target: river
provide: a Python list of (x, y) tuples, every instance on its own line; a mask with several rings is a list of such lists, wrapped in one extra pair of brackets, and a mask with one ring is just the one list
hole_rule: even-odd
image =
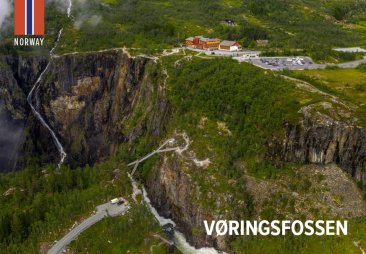
[[(203, 248), (197, 249), (189, 244), (187, 241), (186, 237), (182, 233), (175, 229), (174, 234), (174, 244), (176, 248), (184, 254), (225, 254), (224, 252), (220, 252), (213, 248)], [(175, 226), (176, 226), (176, 224), (173, 220), (165, 218), (159, 215), (156, 209), (151, 205), (151, 201), (147, 195), (145, 188), (143, 188), (143, 194), (144, 200), (147, 205), (149, 209), (156, 219), (161, 226), (163, 226), (169, 223)]]

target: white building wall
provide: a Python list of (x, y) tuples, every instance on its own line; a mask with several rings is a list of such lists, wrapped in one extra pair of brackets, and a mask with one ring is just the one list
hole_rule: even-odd
[(238, 46), (231, 46), (230, 49), (230, 51), (238, 51), (239, 50)]

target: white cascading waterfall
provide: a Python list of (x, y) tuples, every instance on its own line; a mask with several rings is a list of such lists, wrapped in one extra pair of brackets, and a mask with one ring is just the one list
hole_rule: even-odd
[[(33, 113), (45, 128), (49, 131), (56, 146), (59, 152), (60, 156), (60, 161), (58, 165), (59, 169), (62, 164), (63, 164), (65, 159), (67, 155), (60, 141), (53, 130), (52, 129), (47, 123), (40, 113), (37, 110), (33, 104), (32, 100), (34, 92), (38, 88), (43, 77), (49, 68), (52, 57), (53, 57), (54, 51), (62, 35), (63, 27), (59, 32), (55, 43), (53, 48), (51, 49), (49, 53), (50, 57), (50, 60), (45, 68), (38, 78), (27, 97), (27, 101), (31, 108)], [(72, 0), (69, 0), (69, 4), (67, 10), (67, 17), (70, 17), (71, 15)]]
[[(213, 248), (203, 248), (197, 249), (189, 244), (183, 234), (175, 229), (174, 232), (174, 246), (184, 254), (225, 254), (224, 252), (220, 252)], [(144, 200), (152, 214), (153, 214), (160, 225), (163, 226), (169, 223), (173, 225), (175, 228), (175, 222), (170, 219), (167, 219), (159, 215), (157, 211), (151, 204), (151, 202), (147, 195), (145, 188), (143, 188), (143, 194)]]

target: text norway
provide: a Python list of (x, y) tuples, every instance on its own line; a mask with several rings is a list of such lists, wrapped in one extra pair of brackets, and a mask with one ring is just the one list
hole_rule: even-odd
[(44, 38), (14, 38), (14, 46), (43, 46)]

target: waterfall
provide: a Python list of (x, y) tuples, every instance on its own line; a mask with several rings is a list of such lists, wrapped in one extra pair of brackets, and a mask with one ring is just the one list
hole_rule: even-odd
[[(184, 254), (220, 254), (218, 253), (224, 254), (224, 252), (220, 252), (213, 248), (203, 248), (197, 249), (189, 244), (183, 234), (175, 229), (174, 232), (174, 244), (178, 250), (179, 250)], [(143, 194), (144, 200), (147, 205), (149, 209), (161, 226), (163, 226), (169, 223), (175, 226), (176, 224), (175, 222), (170, 219), (165, 218), (159, 215), (155, 208), (151, 205), (151, 202), (147, 195), (145, 188), (143, 188)]]
[[(59, 169), (62, 164), (63, 164), (65, 159), (67, 155), (60, 141), (56, 135), (55, 133), (35, 107), (32, 102), (33, 95), (35, 90), (39, 88), (40, 82), (42, 81), (43, 77), (49, 68), (50, 64), (51, 61), (54, 54), (54, 51), (62, 35), (63, 27), (59, 32), (55, 43), (53, 48), (49, 51), (50, 60), (46, 67), (42, 72), (35, 83), (27, 97), (27, 101), (36, 117), (47, 130), (49, 131), (56, 146), (60, 155), (60, 161), (58, 165)], [(69, 5), (67, 11), (67, 17), (70, 17), (71, 14), (72, 0), (69, 0)]]

